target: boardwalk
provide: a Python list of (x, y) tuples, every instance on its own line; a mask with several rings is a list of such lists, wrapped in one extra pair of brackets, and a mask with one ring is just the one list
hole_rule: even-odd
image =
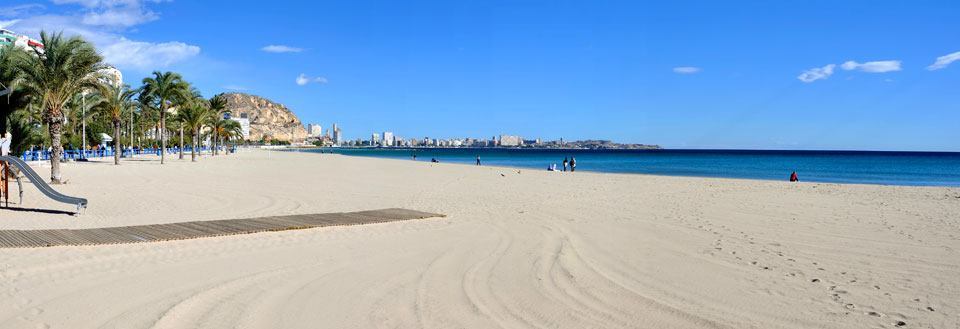
[(222, 220), (105, 228), (40, 230), (0, 230), (0, 248), (19, 248), (134, 243), (189, 239), (207, 237), (312, 228), (318, 227), (367, 224), (436, 217), (444, 217), (442, 215), (411, 210), (394, 208), (388, 209), (341, 213), (329, 213)]

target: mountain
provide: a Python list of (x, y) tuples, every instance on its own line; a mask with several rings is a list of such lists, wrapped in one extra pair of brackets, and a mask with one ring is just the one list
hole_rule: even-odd
[(301, 141), (307, 137), (307, 133), (302, 123), (293, 112), (283, 105), (259, 96), (242, 93), (224, 93), (227, 104), (226, 108), (231, 111), (231, 116), (235, 118), (247, 118), (250, 122), (250, 133), (249, 140), (256, 141), (263, 139), (289, 141), (292, 133), (295, 139)]

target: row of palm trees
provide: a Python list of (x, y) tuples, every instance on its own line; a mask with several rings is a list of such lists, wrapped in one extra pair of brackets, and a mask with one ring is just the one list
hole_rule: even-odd
[[(108, 124), (113, 131), (114, 163), (119, 165), (122, 152), (122, 136), (126, 125), (129, 146), (133, 146), (137, 136), (141, 144), (150, 130), (158, 137), (161, 150), (160, 164), (166, 163), (167, 135), (179, 133), (180, 159), (184, 158), (185, 131), (191, 147), (191, 160), (196, 162), (201, 139), (210, 138), (214, 155), (219, 153), (218, 147), (242, 137), (239, 124), (224, 117), (228, 112), (225, 99), (222, 94), (206, 99), (176, 72), (156, 72), (142, 80), (142, 87), (134, 88), (120, 84), (105, 73), (109, 67), (91, 44), (79, 37), (65, 37), (60, 33), (49, 34), (41, 31), (42, 49), (25, 50), (11, 46), (0, 48), (0, 90), (12, 90), (0, 103), (0, 124), (7, 129), (28, 129), (31, 123), (36, 127), (46, 126), (45, 138), (51, 147), (51, 182), (58, 185), (62, 181), (60, 163), (63, 153), (64, 128), (70, 119), (100, 121)], [(36, 144), (38, 137), (32, 140), (27, 132), (18, 139)], [(78, 116), (78, 112), (86, 114), (86, 118)]]

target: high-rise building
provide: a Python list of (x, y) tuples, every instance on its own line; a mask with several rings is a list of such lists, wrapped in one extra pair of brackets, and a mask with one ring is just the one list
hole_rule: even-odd
[(386, 131), (384, 132), (383, 133), (383, 146), (393, 146), (394, 144), (394, 134), (391, 132)]
[(313, 137), (319, 137), (323, 135), (323, 132), (322, 125), (317, 123), (311, 123), (313, 124), (308, 124), (307, 129), (308, 136)]
[(341, 144), (342, 140), (342, 134), (340, 129), (335, 122), (332, 127), (333, 140), (334, 144), (339, 146)]
[(371, 136), (370, 145), (373, 146), (379, 146), (380, 142), (380, 134), (376, 133), (372, 133)]

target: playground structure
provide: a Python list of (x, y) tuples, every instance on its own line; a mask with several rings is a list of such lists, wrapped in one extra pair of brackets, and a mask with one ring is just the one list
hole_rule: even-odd
[(64, 195), (54, 189), (20, 158), (11, 156), (0, 156), (0, 196), (2, 196), (2, 203), (4, 207), (9, 207), (9, 196), (10, 192), (9, 185), (11, 178), (15, 179), (18, 185), (20, 200), (19, 204), (22, 204), (23, 194), (23, 186), (20, 175), (13, 175), (12, 167), (15, 167), (25, 177), (44, 195), (56, 201), (69, 204), (76, 206), (76, 214), (80, 214), (82, 210), (86, 208), (87, 204), (87, 200), (83, 198), (72, 197)]

